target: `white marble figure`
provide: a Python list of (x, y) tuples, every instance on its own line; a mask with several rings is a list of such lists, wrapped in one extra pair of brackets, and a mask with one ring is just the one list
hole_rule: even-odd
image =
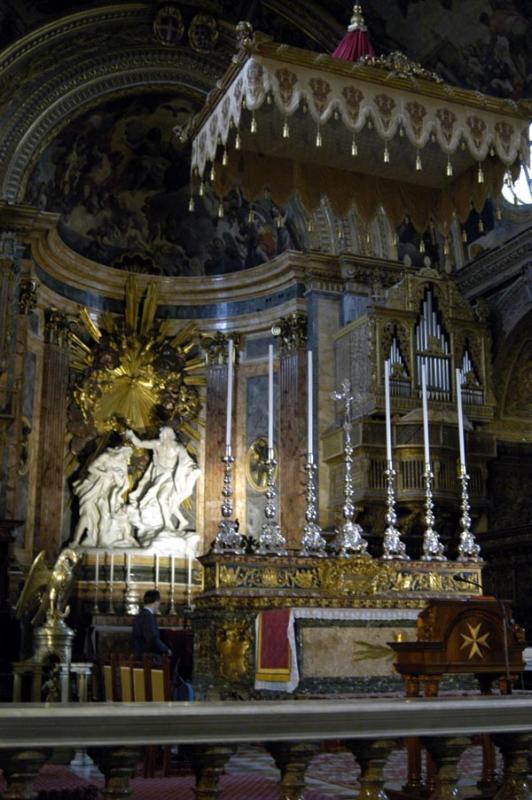
[[(163, 426), (158, 439), (148, 440), (140, 440), (133, 431), (127, 430), (126, 437), (137, 447), (153, 451), (152, 459), (134, 491), (129, 495), (129, 519), (137, 529), (137, 536), (142, 547), (146, 547), (157, 539), (157, 544), (170, 536), (175, 540), (176, 536), (193, 539), (185, 533), (188, 522), (180, 508), (183, 501), (190, 497), (200, 473), (199, 467), (190, 456), (184, 446), (178, 441), (172, 428)], [(194, 533), (194, 540), (198, 537)]]
[[(132, 527), (129, 521), (125, 499), (129, 489), (128, 474), (128, 465), (133, 449), (128, 446), (108, 448), (95, 458), (89, 466), (85, 477), (73, 484), (73, 490), (79, 501), (79, 519), (74, 535), (74, 545), (101, 547), (125, 547), (138, 546), (132, 535)], [(86, 532), (85, 538), (81, 541)]]

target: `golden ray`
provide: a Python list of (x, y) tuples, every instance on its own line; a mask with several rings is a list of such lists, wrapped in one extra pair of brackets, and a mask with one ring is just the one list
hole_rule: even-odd
[(192, 427), (189, 423), (183, 422), (180, 427), (181, 430), (191, 438), (199, 442), (200, 440), (200, 436), (197, 430)]
[(184, 368), (186, 372), (195, 371), (195, 370), (204, 368), (205, 362), (203, 358), (196, 358), (188, 361)]
[(104, 311), (101, 316), (100, 319), (101, 328), (111, 335), (114, 331), (115, 327), (114, 319), (112, 315), (109, 311)]
[(99, 342), (101, 340), (102, 334), (99, 328), (96, 324), (92, 319), (87, 308), (85, 307), (81, 307), (78, 315), (81, 322), (91, 337), (95, 342)]
[(148, 285), (144, 301), (141, 321), (139, 331), (141, 335), (147, 334), (153, 325), (157, 308), (157, 301), (158, 289), (157, 284), (153, 283), (148, 284)]
[(171, 341), (171, 345), (176, 348), (186, 341), (189, 337), (195, 334), (197, 330), (197, 326), (195, 322), (187, 322), (178, 332)]
[(207, 378), (204, 376), (199, 376), (187, 375), (183, 381), (185, 385), (190, 386), (198, 386), (198, 387), (207, 385)]
[(74, 333), (70, 332), (70, 340), (74, 345), (85, 353), (91, 353), (91, 348), (84, 342)]
[(132, 275), (129, 275), (126, 284), (126, 296), (125, 319), (127, 329), (132, 332), (135, 332), (137, 328), (137, 324), (139, 300), (138, 286), (136, 281)]

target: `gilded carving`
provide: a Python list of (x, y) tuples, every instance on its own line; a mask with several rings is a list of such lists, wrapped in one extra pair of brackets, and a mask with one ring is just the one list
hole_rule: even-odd
[(237, 682), (246, 674), (248, 666), (247, 659), (252, 643), (248, 631), (248, 626), (244, 623), (236, 623), (219, 628), (216, 634), (216, 646), (219, 659), (219, 671), (221, 676), (230, 682)]
[(20, 282), (19, 293), (19, 313), (23, 315), (30, 315), (34, 310), (37, 303), (38, 282), (30, 278), (22, 278)]
[(301, 348), (305, 347), (307, 342), (307, 318), (306, 314), (295, 312), (288, 316), (280, 319), (272, 328), (272, 334), (279, 338), (281, 354), (285, 354)]
[[(228, 351), (228, 336), (220, 331), (216, 331), (215, 335), (209, 334), (202, 334), (200, 338), (200, 343), (208, 365), (213, 366), (220, 366), (227, 363)], [(231, 337), (234, 345), (235, 360), (238, 360), (238, 349), (240, 342), (240, 334), (236, 333), (231, 333)]]
[[(169, 336), (166, 324), (156, 322), (157, 290), (155, 284), (149, 285), (143, 300), (135, 280), (129, 278), (126, 289), (126, 305), (124, 319), (116, 319), (107, 314), (102, 315), (99, 327), (92, 319), (86, 309), (82, 309), (79, 319), (80, 335), (71, 336), (72, 365), (79, 375), (74, 391), (74, 398), (88, 429), (95, 429), (99, 434), (126, 427), (144, 430), (156, 424), (177, 419), (181, 430), (196, 439), (197, 434), (190, 424), (199, 415), (200, 403), (197, 387), (205, 383), (205, 378), (199, 372), (203, 366), (203, 359), (194, 357), (191, 352), (195, 346), (195, 325), (190, 323), (173, 337)], [(90, 344), (85, 341), (88, 335)]]
[(64, 313), (54, 308), (50, 308), (45, 315), (45, 325), (44, 329), (45, 335), (45, 340), (50, 344), (61, 346), (66, 346), (71, 338), (71, 324), (68, 316)]

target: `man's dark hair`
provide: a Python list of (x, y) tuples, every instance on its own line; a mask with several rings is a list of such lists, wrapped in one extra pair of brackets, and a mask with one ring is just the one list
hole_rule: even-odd
[(160, 593), (157, 589), (153, 589), (145, 592), (143, 599), (144, 605), (149, 605), (157, 601), (160, 601), (161, 597)]

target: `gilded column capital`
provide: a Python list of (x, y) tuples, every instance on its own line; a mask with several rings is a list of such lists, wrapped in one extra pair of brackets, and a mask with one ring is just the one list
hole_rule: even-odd
[(272, 328), (272, 335), (280, 339), (280, 350), (282, 356), (295, 350), (305, 348), (306, 346), (308, 337), (307, 332), (307, 315), (300, 312), (295, 312), (285, 317), (281, 318)]
[(34, 310), (37, 304), (38, 282), (30, 277), (25, 277), (21, 279), (19, 289), (19, 314), (24, 315), (30, 315)]
[(70, 321), (68, 315), (54, 308), (50, 308), (45, 315), (45, 324), (44, 328), (45, 340), (48, 344), (54, 344), (63, 347), (68, 344), (70, 332)]
[(220, 366), (227, 363), (228, 355), (228, 342), (230, 338), (233, 340), (235, 356), (235, 361), (238, 361), (238, 354), (241, 338), (240, 333), (233, 333), (229, 336), (220, 331), (216, 331), (215, 335), (207, 334), (202, 335), (200, 343), (205, 355), (208, 366)]

